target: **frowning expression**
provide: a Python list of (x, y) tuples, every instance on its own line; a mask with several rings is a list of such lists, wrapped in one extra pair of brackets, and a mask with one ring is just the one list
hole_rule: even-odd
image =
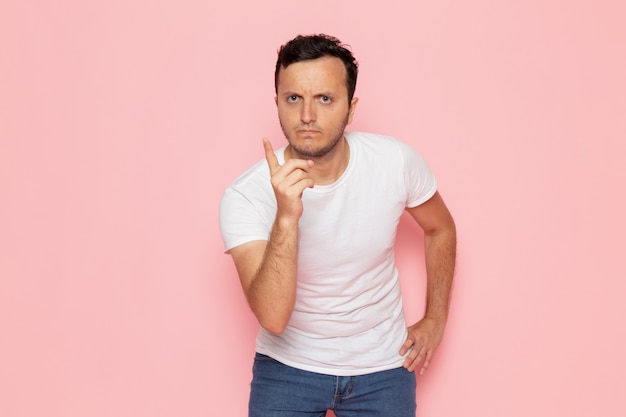
[(301, 61), (280, 69), (278, 79), (276, 100), (281, 127), (295, 154), (305, 158), (319, 158), (328, 154), (343, 137), (345, 128), (352, 120), (358, 99), (354, 98), (349, 102), (346, 81), (346, 70), (343, 63), (339, 58), (327, 56), (318, 59)]

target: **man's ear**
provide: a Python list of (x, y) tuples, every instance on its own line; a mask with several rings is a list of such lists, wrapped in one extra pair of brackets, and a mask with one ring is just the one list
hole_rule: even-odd
[(349, 111), (348, 119), (348, 123), (349, 125), (352, 121), (354, 114), (355, 113), (358, 101), (359, 100), (358, 97), (353, 97), (350, 104)]

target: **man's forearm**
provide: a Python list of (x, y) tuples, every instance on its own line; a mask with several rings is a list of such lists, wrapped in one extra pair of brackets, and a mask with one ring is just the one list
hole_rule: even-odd
[(455, 228), (453, 227), (425, 236), (425, 254), (427, 274), (427, 293), (425, 317), (431, 318), (442, 324), (446, 323), (448, 312), (450, 296), (455, 267), (456, 253), (456, 235)]
[(298, 246), (298, 230), (297, 221), (277, 218), (274, 225), (259, 268), (247, 294), (248, 301), (261, 326), (272, 333), (281, 333), (286, 326), (291, 316), (295, 302)]

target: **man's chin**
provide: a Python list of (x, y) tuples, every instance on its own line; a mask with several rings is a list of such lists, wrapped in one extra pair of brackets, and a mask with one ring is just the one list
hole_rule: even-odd
[(321, 148), (309, 147), (293, 146), (293, 143), (291, 146), (293, 153), (297, 156), (301, 158), (319, 158), (325, 156), (331, 149)]
[(319, 149), (304, 147), (295, 146), (291, 145), (294, 154), (302, 158), (318, 158), (325, 155), (329, 152), (323, 149)]
[(301, 158), (320, 158), (325, 156), (335, 148), (343, 136), (343, 133), (333, 141), (324, 145), (326, 146), (320, 146), (320, 142), (323, 142), (328, 139), (321, 137), (321, 133), (317, 132), (316, 134), (312, 133), (311, 135), (296, 133), (294, 137), (290, 138), (285, 135), (292, 149), (297, 156)]

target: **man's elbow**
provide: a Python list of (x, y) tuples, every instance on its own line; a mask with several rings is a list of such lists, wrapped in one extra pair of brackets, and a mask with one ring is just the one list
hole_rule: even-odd
[(287, 312), (280, 313), (276, 312), (272, 312), (272, 314), (257, 314), (257, 319), (261, 327), (267, 331), (273, 334), (278, 335), (284, 332), (287, 326), (291, 316), (291, 311)]
[(430, 237), (439, 237), (443, 239), (451, 239), (456, 240), (456, 226), (454, 220), (450, 217), (447, 221), (440, 224), (435, 227), (428, 229), (424, 230), (425, 236)]
[(267, 320), (263, 321), (259, 320), (259, 323), (263, 329), (275, 335), (279, 335), (284, 332), (287, 326), (287, 322), (279, 320)]
[(294, 306), (294, 302), (288, 303), (282, 303), (278, 305), (269, 305), (266, 303), (252, 303), (251, 301), (250, 305), (255, 315), (260, 326), (265, 330), (273, 334), (278, 335), (284, 332), (291, 318)]

